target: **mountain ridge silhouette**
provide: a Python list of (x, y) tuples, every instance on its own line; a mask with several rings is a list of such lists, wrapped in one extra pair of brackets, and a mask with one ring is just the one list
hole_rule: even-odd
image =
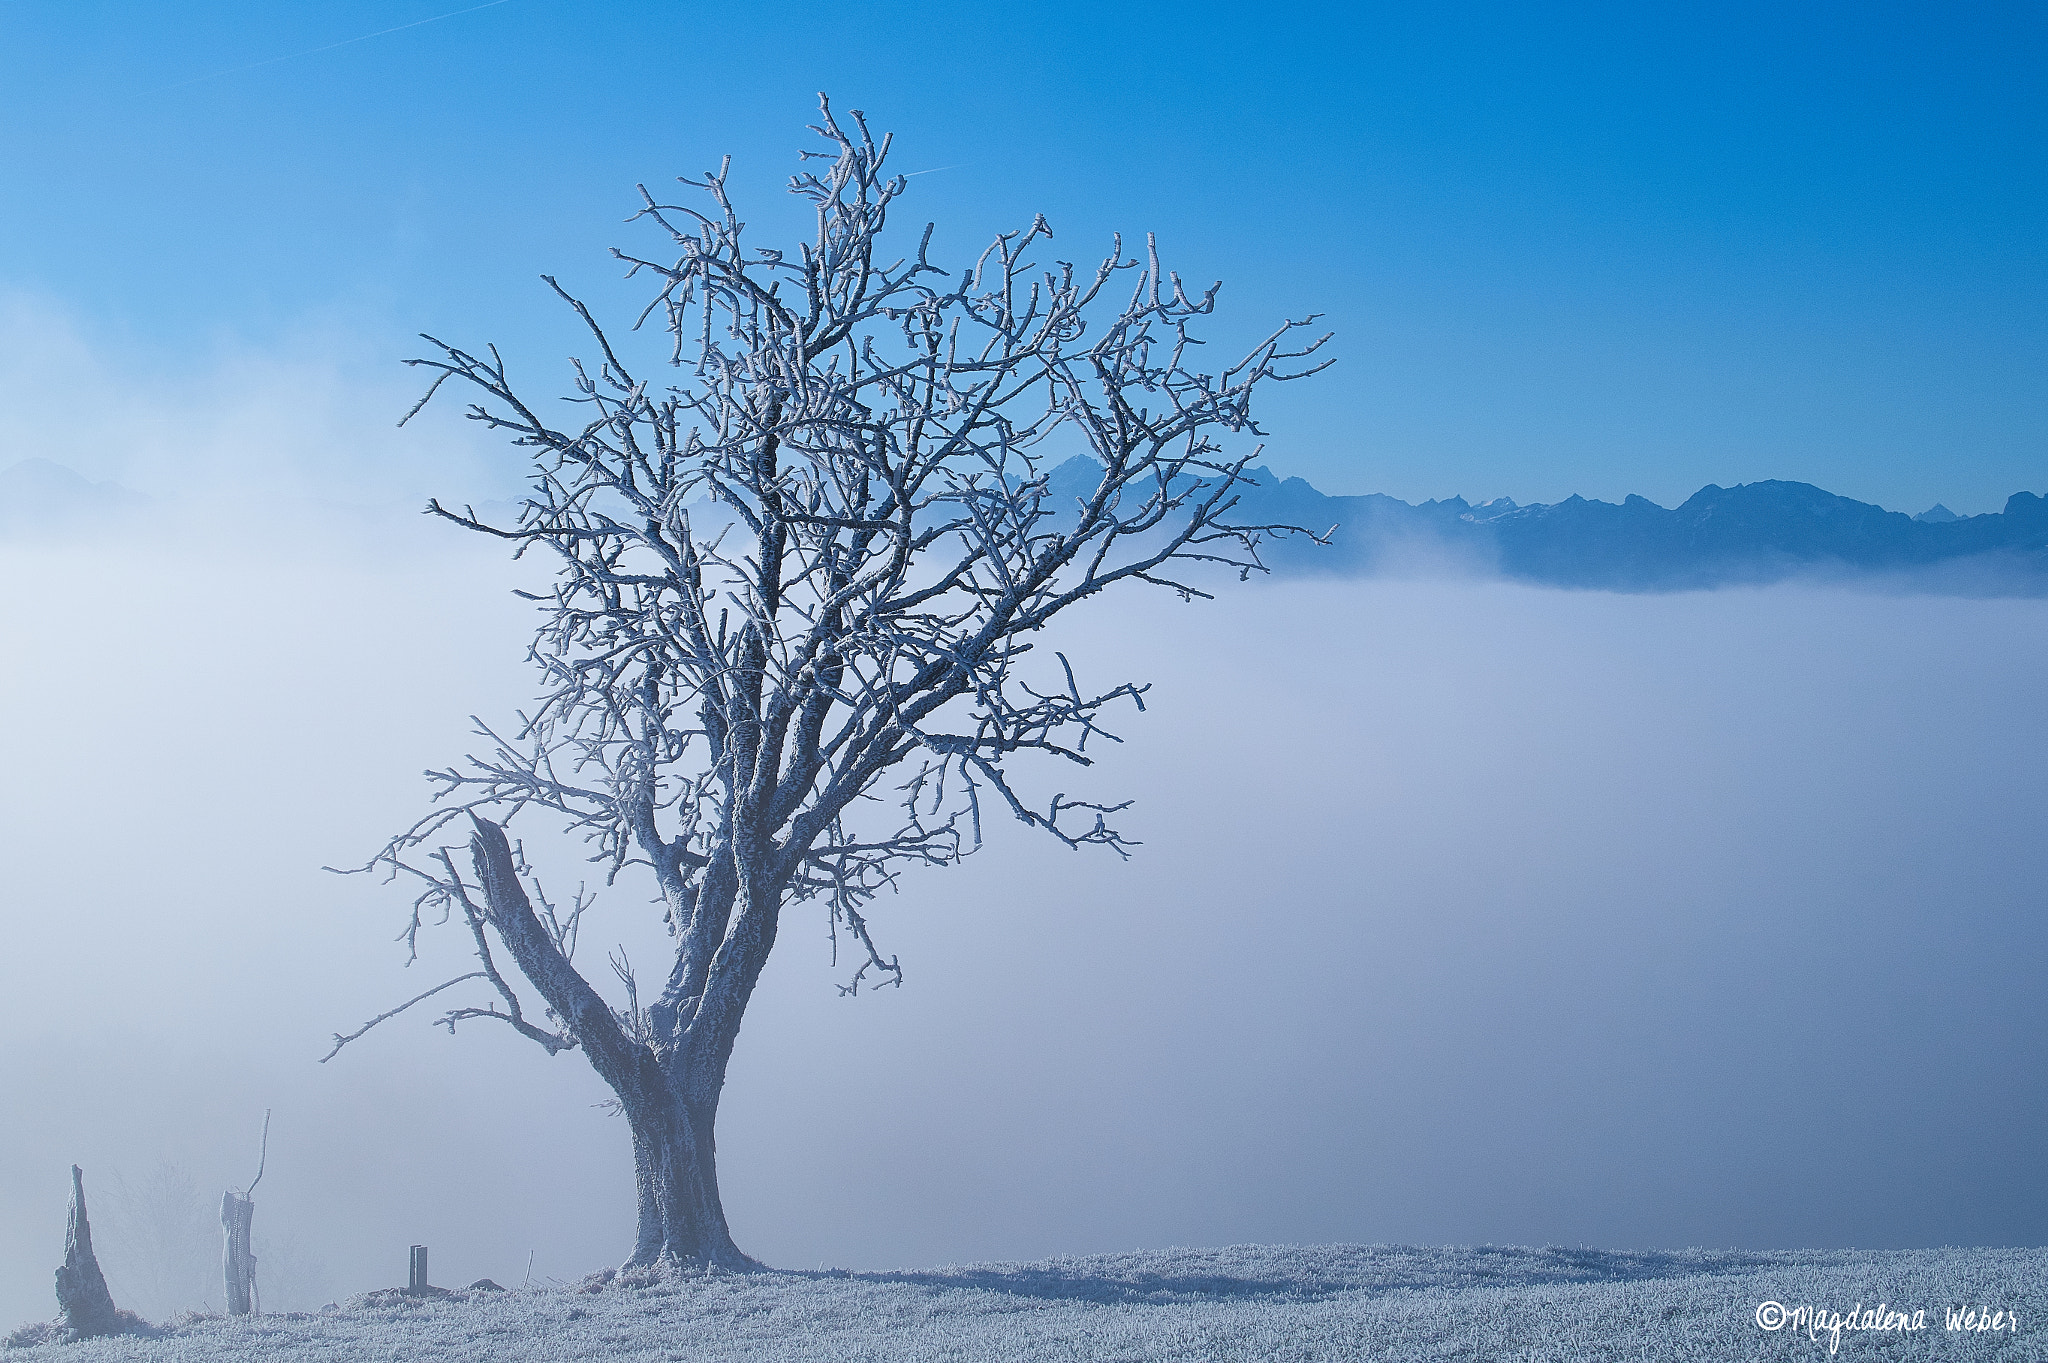
[[(1633, 592), (1684, 590), (1771, 582), (1796, 577), (1885, 577), (1907, 587), (1969, 595), (2048, 595), (2048, 498), (2024, 491), (2012, 494), (2001, 511), (1960, 518), (1940, 505), (1917, 517), (1846, 498), (1801, 481), (1767, 480), (1726, 488), (1710, 483), (1673, 509), (1634, 494), (1615, 504), (1575, 495), (1555, 504), (1518, 505), (1505, 497), (1475, 506), (1461, 497), (1411, 504), (1383, 494), (1340, 496), (1322, 493), (1304, 480), (1260, 467), (1246, 470), (1253, 483), (1235, 490), (1234, 523), (1292, 525), (1330, 534), (1324, 546), (1286, 535), (1261, 543), (1261, 559), (1278, 575), (1342, 575), (1459, 571), (1558, 587)], [(1055, 502), (1092, 492), (1099, 465), (1083, 455), (1058, 466), (1050, 477)]]

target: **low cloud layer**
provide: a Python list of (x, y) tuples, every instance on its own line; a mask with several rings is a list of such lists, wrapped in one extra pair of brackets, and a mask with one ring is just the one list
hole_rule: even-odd
[[(1627, 598), (1465, 581), (1254, 584), (1210, 605), (1139, 596), (1084, 616), (1062, 640), (1084, 681), (1156, 683), (1097, 768), (1059, 783), (1077, 796), (1132, 798), (1133, 860), (1062, 850), (1007, 822), (965, 868), (912, 875), (874, 923), (907, 970), (903, 990), (838, 998), (820, 910), (794, 909), (739, 1044), (719, 1134), (729, 1208), (741, 1247), (780, 1266), (879, 1266), (1240, 1241), (1584, 1242), (1614, 1247), (2041, 1244), (2048, 1220), (2038, 1167), (2048, 923), (2040, 911), (2048, 798), (2048, 605), (1774, 589)], [(9, 781), (4, 818), (12, 938), (0, 971), (13, 1022), (0, 1073), (14, 1119), (0, 1185), (0, 1318), (47, 1315), (71, 1162), (131, 1214), (166, 1162), (213, 1198), (252, 1176), (263, 1109), (276, 1113), (257, 1219), (308, 1289), (337, 1294), (400, 1281), (408, 1244), (429, 1244), (438, 1281), (574, 1276), (624, 1257), (632, 1219), (626, 1133), (584, 1063), (481, 1028), (451, 1037), (408, 1014), (321, 1066), (330, 1038), (462, 968), (456, 933), (428, 931), (421, 964), (404, 970), (402, 891), (317, 869), (360, 860), (423, 807), (421, 769), (467, 752), (467, 714), (506, 716), (525, 696), (526, 606), (510, 597), (502, 554), (411, 518), (230, 548), (212, 537), (5, 548)], [(647, 973), (661, 940), (635, 889), (607, 893), (584, 936), (591, 961), (623, 944)]]
[(264, 345), (230, 335), (198, 336), (177, 356), (130, 354), (118, 338), (96, 333), (54, 301), (0, 288), (0, 471), (31, 458), (53, 461), (92, 481), (109, 481), (149, 500), (171, 518), (231, 506), (251, 520), (262, 514), (302, 514), (306, 505), (415, 507), (431, 493), (458, 486), (493, 495), (518, 486), (519, 464), (506, 461), (460, 417), (460, 403), (444, 402), (402, 431), (397, 424), (425, 389), (426, 381), (398, 360), (417, 351), (417, 340), (342, 317), (304, 318)]

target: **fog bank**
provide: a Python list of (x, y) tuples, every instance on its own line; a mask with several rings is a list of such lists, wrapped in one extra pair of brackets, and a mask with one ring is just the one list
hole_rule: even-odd
[[(1097, 767), (1058, 783), (1077, 797), (1132, 799), (1133, 860), (1066, 851), (1006, 821), (964, 868), (915, 874), (872, 917), (908, 983), (874, 997), (838, 998), (818, 907), (794, 909), (740, 1039), (719, 1132), (728, 1206), (740, 1246), (775, 1265), (873, 1267), (1247, 1241), (1583, 1242), (1612, 1247), (2041, 1244), (2048, 1232), (2037, 1140), (2047, 1109), (2042, 836), (2048, 809), (2048, 604), (1777, 589), (1634, 597), (1464, 581), (1253, 584), (1212, 605), (1141, 595), (1088, 613), (1059, 639), (1088, 683), (1156, 683)], [(527, 607), (509, 597), (502, 554), (412, 519), (227, 549), (225, 540), (0, 548), (7, 592), (5, 861), (13, 938), (0, 966), (13, 1032), (0, 1057), (10, 1157), (0, 1164), (0, 1324), (49, 1313), (71, 1162), (111, 1210), (122, 1178), (132, 1212), (166, 1161), (211, 1198), (251, 1177), (262, 1110), (276, 1111), (256, 1230), (321, 1298), (400, 1281), (407, 1244), (431, 1245), (436, 1281), (574, 1276), (624, 1257), (632, 1219), (626, 1134), (585, 1063), (476, 1026), (450, 1038), (422, 1007), (319, 1065), (331, 1037), (464, 968), (455, 932), (427, 932), (423, 962), (402, 970), (403, 893), (318, 869), (362, 860), (425, 805), (420, 769), (461, 758), (469, 713), (505, 717), (525, 696)], [(583, 936), (587, 968), (621, 942), (649, 974), (660, 934), (627, 887), (606, 893)], [(151, 1287), (111, 1227), (100, 1234), (117, 1298), (199, 1290)]]

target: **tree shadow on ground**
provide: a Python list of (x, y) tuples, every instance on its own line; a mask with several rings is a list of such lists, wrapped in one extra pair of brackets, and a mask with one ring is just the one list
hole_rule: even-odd
[(1623, 1252), (1584, 1248), (1341, 1246), (1304, 1248), (1247, 1246), (1221, 1250), (1167, 1251), (1021, 1265), (992, 1264), (917, 1271), (789, 1271), (793, 1277), (905, 1284), (932, 1289), (978, 1290), (1031, 1298), (1092, 1302), (1105, 1305), (1261, 1299), (1302, 1303), (1347, 1294), (1663, 1279), (1688, 1276), (1740, 1274), (1812, 1260), (1818, 1253), (1715, 1251)]

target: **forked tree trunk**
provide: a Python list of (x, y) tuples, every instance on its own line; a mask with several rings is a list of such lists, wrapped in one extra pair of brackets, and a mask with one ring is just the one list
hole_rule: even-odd
[[(541, 926), (521, 883), (509, 841), (500, 825), (476, 817), (471, 848), (489, 919), (521, 969), (572, 1034), (597, 1073), (613, 1089), (627, 1117), (634, 1149), (638, 1231), (628, 1269), (669, 1265), (749, 1270), (761, 1267), (738, 1250), (730, 1236), (718, 1190), (713, 1129), (724, 1070), (745, 998), (708, 1054), (716, 1058), (715, 1067), (701, 1063), (706, 1051), (670, 1054), (666, 1067), (647, 1042), (625, 1035), (614, 1012), (573, 967), (557, 941)], [(697, 1079), (688, 1089), (681, 1080), (687, 1074)]]
[(627, 1268), (670, 1264), (744, 1270), (759, 1266), (737, 1248), (730, 1234), (718, 1189), (714, 1133), (716, 1101), (697, 1107), (666, 1094), (642, 1096), (626, 1109), (634, 1150), (638, 1219), (636, 1245)]

